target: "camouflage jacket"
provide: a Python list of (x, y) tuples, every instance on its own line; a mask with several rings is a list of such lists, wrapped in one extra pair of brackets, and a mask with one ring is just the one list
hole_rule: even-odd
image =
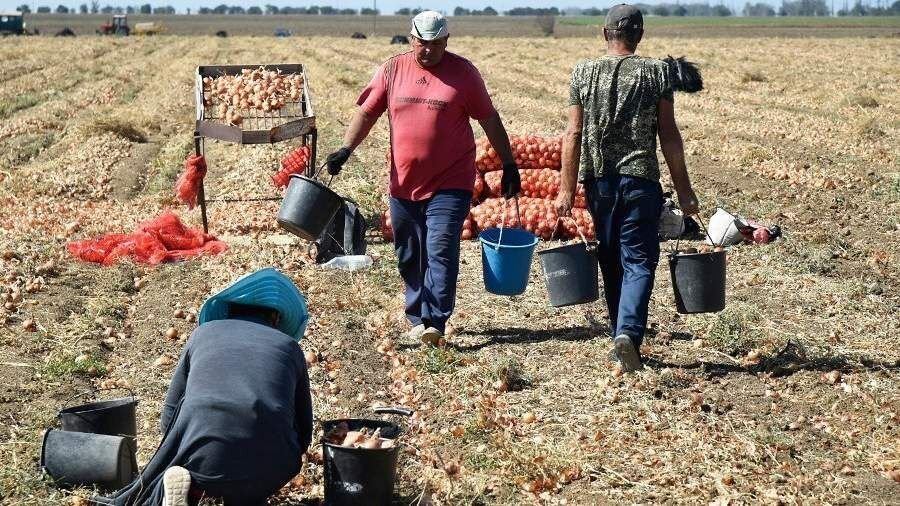
[[(631, 175), (657, 181), (660, 177), (656, 149), (658, 103), (660, 98), (673, 99), (673, 92), (666, 64), (660, 60), (635, 56), (606, 56), (577, 63), (572, 73), (569, 104), (583, 107), (582, 142), (580, 160), (579, 180), (613, 174)], [(614, 88), (611, 83), (618, 64), (617, 84)], [(615, 102), (614, 115), (610, 117), (610, 101)]]

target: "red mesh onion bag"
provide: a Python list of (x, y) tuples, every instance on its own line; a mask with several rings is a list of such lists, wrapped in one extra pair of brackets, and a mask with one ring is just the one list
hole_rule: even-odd
[(185, 170), (179, 178), (176, 184), (175, 188), (178, 199), (187, 205), (189, 209), (193, 209), (197, 204), (197, 200), (201, 185), (206, 174), (207, 170), (205, 159), (202, 155), (190, 155), (185, 162)]

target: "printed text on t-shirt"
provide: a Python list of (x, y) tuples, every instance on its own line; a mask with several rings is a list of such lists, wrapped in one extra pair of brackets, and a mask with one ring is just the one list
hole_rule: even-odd
[(419, 97), (399, 97), (395, 100), (400, 103), (412, 103), (427, 104), (429, 110), (437, 110), (442, 111), (446, 109), (448, 102), (440, 100), (434, 99), (427, 99)]

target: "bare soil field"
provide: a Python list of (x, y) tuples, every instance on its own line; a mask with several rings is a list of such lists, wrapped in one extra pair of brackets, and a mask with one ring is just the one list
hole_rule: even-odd
[[(371, 16), (256, 15), (128, 15), (129, 24), (152, 21), (162, 24), (165, 35), (212, 35), (221, 30), (232, 36), (272, 36), (276, 28), (288, 29), (295, 35), (348, 37), (356, 31), (371, 37), (391, 38), (394, 34), (408, 34), (409, 18), (404, 16), (378, 16), (374, 23)], [(647, 17), (648, 34), (653, 37), (706, 37), (719, 38), (742, 37), (780, 37), (793, 38), (824, 37), (900, 37), (900, 17), (828, 18), (797, 17), (767, 18)], [(539, 37), (544, 35), (535, 18), (528, 16), (464, 16), (450, 18), (453, 36), (496, 37)], [(45, 14), (32, 14), (27, 19), (29, 29), (38, 29), (42, 35), (52, 35), (65, 27), (70, 27), (78, 36), (91, 35), (110, 17), (101, 15)], [(558, 17), (554, 33), (554, 37), (589, 37), (598, 35), (601, 19), (588, 17)]]
[[(709, 90), (675, 99), (690, 169), (706, 217), (720, 204), (745, 216), (782, 225), (786, 235), (768, 246), (736, 246), (728, 252), (728, 307), (718, 314), (677, 315), (665, 259), (659, 267), (646, 346), (649, 367), (637, 375), (616, 375), (608, 360), (604, 303), (551, 309), (536, 259), (527, 293), (507, 299), (483, 291), (478, 243), (464, 242), (458, 304), (446, 348), (427, 348), (403, 341), (402, 289), (391, 245), (373, 237), (369, 251), (376, 259), (372, 270), (351, 273), (320, 270), (306, 259), (306, 245), (276, 227), (277, 203), (210, 204), (211, 231), (231, 246), (227, 253), (153, 268), (127, 262), (106, 268), (75, 261), (64, 249), (68, 241), (127, 230), (169, 208), (197, 227), (200, 214), (176, 203), (172, 187), (192, 146), (194, 70), (200, 64), (299, 62), (307, 66), (318, 119), (320, 154), (337, 148), (358, 94), (380, 62), (401, 49), (378, 40), (351, 40), (343, 36), (282, 39), (241, 37), (76, 38), (31, 37), (0, 40), (0, 298), (0, 503), (7, 505), (71, 504), (91, 491), (55, 489), (37, 466), (42, 432), (74, 395), (94, 387), (129, 387), (138, 395), (139, 461), (147, 462), (159, 439), (157, 420), (172, 369), (203, 299), (244, 272), (275, 265), (291, 276), (308, 299), (314, 321), (302, 346), (324, 356), (311, 372), (316, 420), (370, 415), (373, 403), (406, 404), (417, 412), (408, 420), (396, 504), (604, 504), (617, 503), (756, 504), (896, 504), (900, 487), (900, 253), (900, 38), (718, 38), (649, 38), (639, 52), (649, 56), (686, 55), (700, 64)], [(601, 53), (597, 38), (473, 38), (453, 37), (449, 47), (478, 65), (510, 133), (558, 135), (564, 126), (569, 74), (577, 60)], [(207, 193), (216, 196), (274, 195), (269, 179), (289, 145), (240, 146), (209, 141)], [(377, 216), (385, 204), (387, 127), (382, 119), (334, 184), (338, 191), (359, 201), (367, 215)], [(322, 498), (321, 466), (312, 461), (271, 504), (317, 504)]]

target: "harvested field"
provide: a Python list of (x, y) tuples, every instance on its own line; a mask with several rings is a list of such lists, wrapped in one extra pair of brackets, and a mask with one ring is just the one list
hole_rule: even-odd
[[(111, 231), (127, 231), (169, 206), (195, 227), (200, 215), (176, 204), (172, 187), (192, 146), (194, 68), (201, 64), (296, 62), (306, 64), (318, 119), (320, 154), (337, 148), (357, 95), (379, 63), (399, 49), (381, 41), (320, 37), (280, 39), (166, 36), (157, 38), (4, 39), (0, 44), (0, 293), (6, 306), (0, 310), (0, 504), (9, 505), (65, 504), (89, 490), (61, 491), (49, 486), (37, 466), (42, 430), (55, 424), (55, 411), (88, 387), (129, 386), (138, 394), (140, 462), (146, 462), (159, 440), (157, 420), (172, 369), (202, 300), (240, 274), (272, 264), (290, 275), (308, 298), (314, 319), (303, 348), (320, 352), (325, 360), (311, 371), (316, 420), (369, 414), (373, 402), (412, 406), (396, 504), (804, 503), (891, 504), (900, 494), (900, 111), (897, 38), (715, 39), (650, 38), (640, 49), (645, 56), (685, 55), (701, 64), (708, 91), (675, 99), (689, 166), (705, 215), (719, 203), (743, 215), (782, 226), (786, 237), (766, 246), (738, 246), (729, 251), (728, 307), (718, 315), (677, 315), (665, 261), (659, 267), (646, 348), (650, 367), (637, 375), (617, 376), (608, 362), (604, 304), (551, 309), (536, 260), (527, 293), (511, 299), (483, 292), (478, 245), (465, 242), (457, 308), (447, 348), (428, 349), (403, 341), (402, 289), (391, 245), (372, 239), (373, 269), (359, 273), (325, 272), (308, 263), (304, 244), (276, 228), (276, 203), (210, 204), (211, 231), (231, 246), (226, 254), (152, 268), (130, 262), (104, 268), (77, 262), (66, 253), (65, 242)], [(599, 53), (597, 38), (518, 39), (454, 37), (449, 48), (471, 59), (481, 71), (509, 132), (557, 135), (564, 126), (569, 73), (577, 60)], [(209, 141), (207, 193), (220, 196), (273, 195), (270, 179), (289, 144), (241, 147)], [(384, 207), (387, 126), (382, 119), (334, 185), (375, 218)], [(272, 504), (315, 504), (322, 496), (320, 466), (306, 464), (302, 476)]]

